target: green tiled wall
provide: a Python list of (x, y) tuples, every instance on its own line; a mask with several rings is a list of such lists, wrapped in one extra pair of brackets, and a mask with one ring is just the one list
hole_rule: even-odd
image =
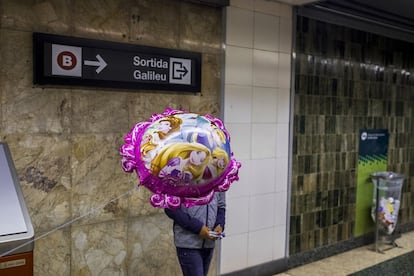
[(388, 158), (388, 170), (403, 174), (406, 178), (403, 187), (402, 202), (398, 224), (414, 222), (414, 44), (299, 16), (297, 20), (295, 72), (294, 123), (290, 232), (290, 254), (302, 252), (353, 238), (354, 234), (358, 145), (358, 133), (361, 128), (376, 129), (388, 129), (390, 134)]

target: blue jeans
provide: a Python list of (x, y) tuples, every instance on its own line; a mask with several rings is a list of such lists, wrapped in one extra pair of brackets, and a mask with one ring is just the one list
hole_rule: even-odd
[(208, 272), (214, 249), (212, 248), (195, 249), (181, 248), (177, 248), (177, 254), (182, 271), (184, 276), (206, 276)]

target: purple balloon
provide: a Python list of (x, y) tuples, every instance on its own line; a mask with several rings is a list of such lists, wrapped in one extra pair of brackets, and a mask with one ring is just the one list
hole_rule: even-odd
[(167, 108), (164, 113), (152, 115), (149, 122), (138, 122), (125, 137), (124, 142), (119, 151), (122, 157), (122, 166), (125, 172), (131, 173), (135, 171), (139, 179), (139, 184), (148, 188), (153, 194), (150, 199), (151, 204), (155, 207), (176, 209), (183, 205), (187, 207), (206, 204), (210, 202), (215, 192), (224, 192), (228, 190), (232, 182), (238, 180), (238, 171), (241, 166), (234, 158), (230, 148), (230, 136), (221, 120), (210, 115), (203, 116), (196, 114)]

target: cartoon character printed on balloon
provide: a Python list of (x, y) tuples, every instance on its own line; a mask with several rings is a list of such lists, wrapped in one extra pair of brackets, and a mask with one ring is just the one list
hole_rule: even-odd
[(192, 117), (192, 122), (191, 126), (187, 131), (188, 123), (182, 127), (182, 131), (184, 139), (191, 143), (195, 143), (200, 144), (209, 149), (210, 155), (209, 160), (204, 170), (202, 179), (205, 181), (208, 180), (213, 179), (221, 175), (229, 162), (230, 148), (225, 133), (221, 130), (212, 122), (201, 116)]
[(215, 148), (222, 148), (227, 151), (228, 155), (230, 150), (227, 139), (224, 132), (216, 125), (212, 122), (208, 120), (205, 117), (198, 116), (194, 117), (188, 118), (182, 126), (182, 131), (183, 139), (189, 142), (196, 142), (204, 145), (209, 148), (212, 153)]
[(168, 184), (185, 185), (195, 185), (203, 182), (203, 174), (210, 160), (211, 154), (209, 149), (203, 145), (198, 143), (188, 143), (184, 142), (182, 143), (172, 143), (165, 146), (156, 156), (152, 162), (151, 170), (154, 175), (159, 177), (164, 180), (164, 182)]
[(216, 147), (211, 154), (211, 162), (209, 163), (204, 171), (203, 175), (203, 179), (212, 179), (222, 174), (224, 170), (227, 166), (229, 162), (229, 158), (227, 152), (223, 149)]
[(148, 130), (146, 134), (143, 136), (141, 144), (141, 154), (144, 160), (150, 161), (154, 158), (156, 154), (164, 145), (167, 138), (173, 134), (177, 134), (180, 129), (180, 125), (182, 124), (182, 119), (178, 117), (172, 116), (168, 116), (158, 121), (158, 123)]

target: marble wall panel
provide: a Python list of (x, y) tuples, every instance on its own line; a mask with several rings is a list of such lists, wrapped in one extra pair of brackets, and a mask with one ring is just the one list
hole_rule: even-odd
[[(3, 91), (3, 102), (2, 115), (3, 121), (8, 123), (4, 124), (3, 132), (6, 134), (30, 132), (31, 133), (48, 133), (61, 134), (69, 130), (68, 125), (70, 122), (70, 100), (68, 100), (68, 94), (64, 91), (53, 91), (53, 89), (46, 91), (40, 89), (26, 90), (20, 90), (6, 87)], [(13, 86), (14, 80), (10, 84), (6, 81), (2, 84)]]
[(153, 93), (150, 98), (146, 93), (143, 93), (138, 95), (130, 96), (128, 100), (129, 109), (130, 125), (126, 130), (129, 131), (130, 128), (138, 122), (144, 121), (148, 121), (151, 115), (155, 113), (162, 113), (167, 107), (175, 109), (185, 110), (201, 114), (206, 114), (208, 113), (218, 117), (220, 116), (220, 108), (219, 94), (215, 92), (213, 95), (202, 95), (187, 93), (184, 98), (182, 94), (170, 93), (167, 94), (163, 93)]
[(1, 98), (2, 108), (2, 120), (3, 124), (2, 131), (4, 134), (13, 133), (63, 133), (67, 127), (69, 122), (70, 102), (68, 99), (68, 90), (49, 89), (45, 90), (38, 88), (34, 89), (32, 83), (32, 50), (31, 33), (13, 31), (9, 30), (1, 30), (2, 34), (0, 37), (2, 48), (0, 55), (2, 63), (0, 75), (2, 96)]
[(222, 70), (221, 71), (222, 61), (221, 56), (216, 54), (205, 54), (202, 58), (202, 71), (207, 73), (203, 73), (201, 81), (202, 89), (202, 96), (208, 96), (212, 97), (212, 99), (216, 98), (215, 103), (220, 101), (219, 97), (219, 93), (217, 93), (221, 88), (221, 84), (220, 82)]
[(73, 31), (73, 35), (78, 36), (104, 40), (119, 41), (123, 42), (128, 41), (129, 37), (130, 11), (128, 7), (131, 1), (122, 1), (112, 0), (104, 1), (94, 0), (90, 1), (72, 0), (70, 9), (73, 11), (71, 12), (72, 19), (71, 23)]
[(71, 233), (71, 245), (72, 249), (71, 258), (71, 275), (122, 275), (127, 275), (127, 224), (125, 220), (114, 220), (114, 221), (89, 225), (73, 226)]
[[(128, 217), (132, 219), (133, 218), (163, 213), (163, 209), (158, 208), (154, 208), (150, 203), (150, 199), (152, 192), (147, 189), (143, 186), (138, 186), (129, 196), (129, 205), (128, 210), (129, 214)], [(134, 172), (133, 178), (136, 183), (137, 178)], [(135, 183), (129, 182), (133, 185)]]
[(117, 135), (104, 134), (98, 135), (88, 134), (86, 135), (73, 135), (73, 141), (71, 169), (72, 181), (72, 214), (74, 218), (81, 216), (95, 210), (91, 215), (84, 218), (81, 223), (88, 223), (112, 220), (127, 216), (128, 212), (128, 194), (134, 190), (134, 186), (130, 185), (128, 175), (124, 173), (121, 167), (118, 146), (121, 142), (121, 138)]
[(0, 41), (2, 48), (1, 48), (0, 56), (2, 64), (0, 70), (3, 82), (9, 80), (9, 83), (5, 84), (2, 90), (6, 88), (12, 88), (19, 91), (23, 90), (32, 84), (32, 57), (32, 37), (30, 32), (23, 32), (12, 29), (6, 29), (2, 28), (0, 31)]
[(168, 107), (175, 109), (190, 110), (190, 98), (195, 96), (192, 94), (185, 94), (185, 95), (178, 93), (157, 92), (147, 92), (132, 94), (128, 95), (129, 126), (125, 130), (125, 132), (130, 130), (136, 123), (144, 121), (148, 121), (151, 115), (155, 113), (159, 114), (163, 112)]
[(68, 1), (47, 1), (39, 2), (28, 0), (24, 1), (2, 1), (0, 5), (3, 11), (4, 16), (1, 17), (1, 24), (2, 28), (23, 31), (27, 31), (31, 32), (34, 29), (38, 31), (61, 32), (67, 31), (69, 27), (68, 23), (70, 19), (67, 12), (70, 2)]
[(158, 0), (147, 0), (143, 1), (136, 1), (131, 5), (129, 17), (130, 18), (129, 39), (131, 42), (138, 43), (142, 43), (146, 45), (151, 45), (159, 47), (176, 48), (179, 46), (180, 28), (180, 5), (178, 1)]
[(72, 112), (71, 121), (71, 127), (72, 133), (119, 133), (123, 130), (129, 129), (128, 120), (128, 109), (126, 93), (97, 90), (84, 92), (73, 91), (71, 94)]
[(50, 276), (54, 276), (58, 275), (63, 276), (68, 276), (73, 275), (71, 272), (71, 228), (69, 227), (59, 229), (51, 229), (50, 232), (45, 233), (40, 239), (40, 235), (37, 235), (36, 245), (34, 249), (34, 253), (36, 265), (34, 267), (34, 275)]
[(128, 265), (128, 275), (180, 275), (181, 272), (176, 255), (174, 243), (171, 235), (172, 229), (172, 221), (163, 213), (138, 218), (130, 219), (128, 226), (128, 255), (127, 259)]
[(209, 53), (220, 53), (222, 46), (221, 40), (222, 34), (221, 22), (222, 18), (221, 10), (216, 8), (205, 10), (203, 6), (192, 4), (187, 5), (181, 5), (180, 20), (180, 47), (190, 50), (200, 49), (204, 52)]

